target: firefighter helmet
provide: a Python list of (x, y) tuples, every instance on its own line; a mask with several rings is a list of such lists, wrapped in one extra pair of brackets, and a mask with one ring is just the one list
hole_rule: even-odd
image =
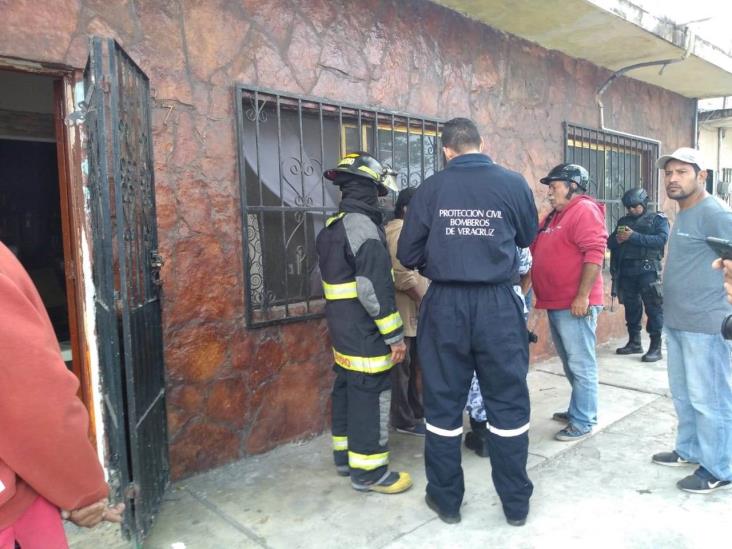
[(399, 190), (395, 179), (396, 172), (387, 165), (381, 163), (369, 153), (365, 152), (353, 152), (347, 154), (341, 159), (336, 167), (325, 171), (323, 176), (328, 179), (335, 182), (339, 173), (355, 175), (373, 182), (377, 186), (379, 196), (384, 196), (388, 194), (389, 190), (396, 192)]
[(542, 184), (548, 185), (553, 181), (560, 181), (573, 182), (584, 191), (587, 191), (590, 179), (588, 171), (583, 167), (577, 164), (565, 164), (567, 163), (555, 166), (546, 177), (539, 179)]
[(642, 205), (646, 210), (649, 199), (648, 195), (645, 189), (641, 188), (635, 188), (625, 192), (621, 200), (623, 205), (627, 208)]

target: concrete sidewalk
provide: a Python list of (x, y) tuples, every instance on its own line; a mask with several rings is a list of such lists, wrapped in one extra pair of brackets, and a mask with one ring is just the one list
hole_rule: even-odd
[[(620, 357), (614, 354), (615, 343), (598, 350), (600, 369), (600, 424), (592, 437), (575, 443), (555, 442), (553, 435), (562, 425), (551, 420), (552, 413), (566, 408), (570, 388), (556, 359), (534, 365), (529, 375), (532, 404), (529, 467), (535, 489), (528, 521), (522, 529), (507, 525), (491, 482), (489, 461), (463, 450), (466, 490), (460, 525), (444, 525), (424, 503), (423, 438), (393, 433), (390, 439), (393, 469), (410, 470), (416, 485), (407, 493), (393, 496), (357, 493), (346, 479), (336, 476), (331, 461), (330, 436), (323, 435), (301, 444), (293, 444), (174, 484), (145, 547), (159, 549), (240, 548), (337, 548), (494, 547), (523, 548), (582, 547), (645, 548), (730, 547), (728, 522), (732, 517), (732, 491), (703, 495), (688, 494), (677, 490), (674, 482), (694, 469), (658, 467), (650, 463), (651, 453), (674, 448), (675, 415), (668, 394), (665, 363), (643, 364), (639, 355)], [(119, 542), (115, 528), (71, 534), (72, 549), (127, 547)]]

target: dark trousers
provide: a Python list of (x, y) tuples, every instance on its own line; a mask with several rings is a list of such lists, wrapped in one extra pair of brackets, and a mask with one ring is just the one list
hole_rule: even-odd
[(653, 336), (660, 336), (663, 325), (663, 311), (662, 298), (658, 297), (650, 285), (659, 278), (655, 271), (651, 271), (632, 276), (622, 276), (619, 281), (619, 288), (622, 293), (622, 297), (625, 313), (626, 325), (629, 333), (640, 333), (642, 317), (644, 306), (647, 317), (646, 331)]
[(391, 405), (391, 425), (395, 428), (410, 428), (421, 422), (424, 416), (421, 394), (418, 386), (419, 368), (419, 362), (416, 341), (415, 337), (404, 337), (407, 348), (405, 359), (391, 369), (392, 396)]
[[(347, 370), (334, 364), (336, 375), (332, 392), (332, 432), (334, 443), (334, 460), (337, 465), (349, 465), (352, 481), (359, 483), (372, 483), (381, 479), (388, 470), (388, 423), (391, 395), (390, 371), (374, 374), (366, 374)], [(345, 447), (337, 445), (345, 439)]]
[(433, 283), (421, 305), (418, 339), (422, 368), (426, 425), (425, 458), (428, 493), (444, 513), (458, 512), (464, 493), (464, 480), (461, 465), (461, 449), (463, 412), (473, 372), (477, 375), (486, 409), (489, 451), (494, 486), (502, 502), (505, 515), (512, 520), (526, 517), (533, 486), (526, 472), (530, 407), (526, 378), (528, 370), (528, 336), (522, 303), (509, 284), (497, 286), (485, 285), (453, 285)]

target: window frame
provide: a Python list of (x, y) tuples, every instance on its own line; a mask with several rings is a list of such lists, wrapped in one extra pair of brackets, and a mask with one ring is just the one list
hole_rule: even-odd
[[(619, 208), (619, 213), (623, 215), (625, 210), (622, 205), (622, 192), (617, 196), (598, 196), (598, 192), (592, 193), (593, 185), (596, 190), (607, 188), (608, 163), (610, 166), (610, 182), (614, 179), (612, 174), (629, 170), (633, 167), (624, 160), (622, 170), (614, 169), (612, 161), (608, 162), (606, 154), (603, 161), (604, 176), (602, 181), (598, 181), (595, 173), (590, 169), (591, 159), (589, 155), (584, 159), (584, 151), (601, 151), (626, 155), (637, 154), (639, 158), (639, 181), (649, 196), (649, 208), (658, 210), (659, 194), (659, 170), (655, 168), (655, 163), (660, 153), (662, 142), (652, 138), (632, 135), (605, 129), (596, 129), (568, 122), (564, 122), (564, 161), (580, 164), (590, 172), (591, 183), (587, 193), (601, 203), (605, 204), (609, 232), (614, 229), (611, 213), (611, 208)], [(581, 158), (577, 159), (571, 148), (582, 150)], [(623, 192), (637, 187), (632, 181), (628, 186), (623, 187)]]
[[(311, 295), (311, 289), (306, 290), (305, 300), (289, 297), (287, 274), (285, 274), (285, 296), (273, 305), (253, 303), (252, 274), (261, 276), (263, 292), (266, 293), (265, 253), (277, 253), (265, 250), (264, 236), (250, 234), (249, 215), (255, 215), (261, 220), (266, 212), (281, 212), (284, 227), (286, 213), (302, 212), (302, 216), (314, 212), (325, 219), (336, 210), (325, 206), (325, 200), (321, 206), (286, 206), (280, 195), (280, 206), (264, 205), (261, 193), (260, 159), (262, 152), (259, 130), (260, 117), (266, 106), (271, 109), (269, 98), (273, 100), (278, 123), (277, 148), (284, 142), (280, 127), (283, 107), (296, 110), (299, 127), (300, 158), (302, 162), (305, 139), (302, 129), (304, 115), (316, 115), (320, 128), (320, 162), (325, 160), (324, 119), (329, 118), (338, 124), (338, 158), (344, 155), (346, 126), (357, 129), (362, 148), (368, 144), (367, 132), (373, 133), (371, 146), (376, 157), (379, 153), (379, 130), (407, 133), (407, 172), (405, 188), (413, 185), (409, 155), (409, 134), (422, 136), (421, 183), (425, 174), (425, 136), (438, 137), (445, 120), (336, 101), (326, 98), (300, 95), (278, 90), (237, 83), (235, 87), (235, 108), (237, 128), (237, 164), (239, 183), (244, 289), (245, 320), (247, 328), (257, 328), (323, 318), (325, 299)], [(250, 171), (256, 171), (260, 189), (259, 203), (249, 205), (247, 191), (247, 159), (244, 140), (245, 132), (245, 116), (256, 125), (256, 167), (250, 166)], [(252, 272), (252, 254), (261, 256), (261, 272)], [(433, 173), (439, 169), (442, 161), (437, 150), (433, 150)], [(258, 242), (259, 248), (249, 249), (253, 238)], [(396, 140), (392, 138), (392, 159), (394, 154)], [(288, 240), (280, 252), (287, 254)], [(329, 183), (321, 177), (321, 186)], [(307, 255), (307, 228), (305, 228), (306, 250)], [(318, 261), (313, 255), (309, 261)], [(282, 165), (278, 149), (278, 162)], [(435, 147), (439, 144), (435, 138)]]

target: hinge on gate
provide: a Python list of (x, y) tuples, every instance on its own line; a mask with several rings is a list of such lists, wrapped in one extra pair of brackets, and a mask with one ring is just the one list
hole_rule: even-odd
[(89, 106), (96, 86), (93, 81), (87, 90), (83, 101), (79, 102), (77, 105), (78, 109), (68, 114), (65, 118), (64, 123), (68, 126), (78, 125), (79, 124), (84, 123), (87, 112), (90, 110)]
[(139, 484), (135, 482), (130, 482), (132, 483), (128, 484), (124, 491), (124, 498), (128, 501), (134, 499), (139, 498), (140, 494), (140, 488)]
[(164, 258), (159, 254), (157, 249), (153, 249), (150, 253), (150, 263), (152, 282), (156, 285), (161, 287), (162, 283), (160, 276), (160, 271), (164, 263)]

